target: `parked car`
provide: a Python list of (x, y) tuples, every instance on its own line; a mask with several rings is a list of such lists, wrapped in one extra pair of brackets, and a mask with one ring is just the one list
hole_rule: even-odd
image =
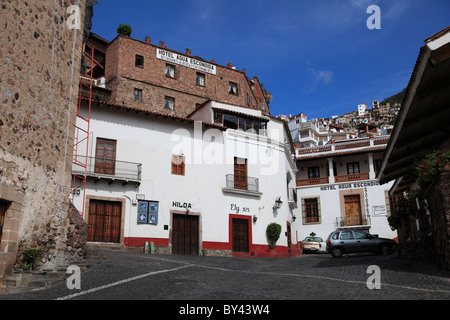
[(303, 252), (306, 253), (312, 252), (323, 253), (321, 252), (326, 253), (326, 244), (321, 237), (309, 236), (304, 239), (302, 243), (303, 243)]
[(379, 238), (378, 236), (370, 234), (361, 230), (342, 230), (332, 232), (328, 237), (326, 241), (326, 250), (334, 257), (340, 257), (344, 254), (348, 253), (371, 252), (382, 254), (384, 255), (391, 254), (396, 248), (397, 243), (393, 239)]

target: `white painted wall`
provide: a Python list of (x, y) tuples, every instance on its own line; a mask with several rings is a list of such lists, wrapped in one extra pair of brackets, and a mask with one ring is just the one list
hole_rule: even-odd
[[(97, 138), (103, 138), (117, 140), (116, 160), (142, 163), (142, 176), (141, 185), (136, 188), (132, 183), (124, 186), (119, 182), (109, 184), (103, 180), (96, 183), (88, 178), (86, 196), (124, 199), (126, 203), (124, 233), (124, 237), (157, 238), (169, 239), (170, 225), (170, 210), (186, 211), (172, 206), (173, 202), (191, 203), (190, 212), (201, 214), (201, 241), (222, 242), (229, 242), (229, 214), (237, 214), (230, 206), (234, 204), (241, 209), (239, 214), (258, 217), (252, 228), (253, 244), (267, 245), (265, 231), (269, 222), (278, 222), (282, 227), (282, 232), (277, 245), (286, 246), (287, 240), (285, 234), (287, 221), (291, 221), (294, 215), (299, 216), (296, 210), (292, 211), (288, 205), (287, 184), (287, 175), (293, 177), (289, 186), (295, 187), (295, 168), (293, 162), (288, 160), (284, 143), (285, 135), (281, 121), (270, 121), (268, 138), (231, 129), (225, 132), (215, 129), (206, 131), (201, 123), (191, 124), (184, 122), (160, 119), (141, 113), (94, 106), (91, 113), (91, 155), (95, 156), (95, 143)], [(261, 197), (224, 192), (227, 174), (234, 174), (234, 156), (248, 158), (248, 176), (259, 178)], [(137, 194), (144, 195), (146, 200), (159, 201), (158, 225), (137, 224), (137, 205), (131, 205)], [(171, 154), (183, 154), (186, 158), (185, 177), (171, 174)], [(276, 197), (280, 197), (284, 205), (277, 211), (273, 210)], [(77, 196), (74, 202), (77, 208), (81, 208), (82, 196)], [(294, 243), (296, 231), (292, 227), (292, 237)], [(168, 225), (169, 229), (164, 231), (164, 225)], [(248, 212), (243, 212), (243, 207), (248, 208)]]

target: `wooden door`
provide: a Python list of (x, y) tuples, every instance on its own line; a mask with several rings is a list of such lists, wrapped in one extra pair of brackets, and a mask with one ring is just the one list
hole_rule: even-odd
[(3, 202), (0, 202), (0, 241), (1, 239), (1, 238), (4, 222), (6, 214), (7, 207), (7, 203)]
[(88, 227), (88, 241), (99, 242), (109, 242), (118, 243), (120, 242), (121, 220), (121, 216), (122, 206), (121, 202), (117, 202), (96, 200), (90, 200), (89, 208)]
[(176, 254), (199, 255), (199, 217), (190, 215), (175, 214), (173, 215), (172, 236), (172, 253)]
[(287, 223), (287, 230), (286, 234), (287, 236), (288, 252), (291, 253), (291, 225), (288, 221)]
[(235, 157), (234, 160), (234, 188), (237, 189), (247, 190), (248, 189), (247, 182), (247, 159), (244, 159)]
[(95, 173), (114, 175), (115, 173), (116, 144), (116, 141), (112, 140), (101, 139), (97, 139), (96, 151), (95, 168)]
[(361, 212), (360, 195), (346, 195), (348, 196), (344, 196), (345, 210), (346, 225), (348, 226), (353, 225), (361, 225), (362, 221), (361, 216)]
[(244, 219), (232, 218), (232, 250), (235, 252), (249, 252), (249, 230), (248, 219)]

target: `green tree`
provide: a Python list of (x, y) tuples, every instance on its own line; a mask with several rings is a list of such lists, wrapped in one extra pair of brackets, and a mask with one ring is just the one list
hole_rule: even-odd
[(127, 36), (127, 37), (131, 36), (132, 30), (131, 26), (129, 25), (120, 24), (118, 28), (117, 29), (117, 33), (121, 35)]

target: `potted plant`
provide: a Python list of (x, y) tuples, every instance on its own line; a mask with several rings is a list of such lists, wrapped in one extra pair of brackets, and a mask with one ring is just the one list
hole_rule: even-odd
[(152, 39), (148, 36), (145, 37), (145, 42), (149, 44), (150, 44), (151, 40)]
[(269, 243), (270, 248), (273, 249), (275, 248), (277, 240), (279, 239), (281, 232), (281, 225), (280, 225), (276, 223), (270, 223), (267, 227), (266, 231), (266, 235)]
[(166, 48), (165, 43), (165, 41), (161, 40), (159, 40), (159, 44), (162, 48)]
[(213, 63), (215, 63), (215, 59), (214, 58), (210, 61)]
[(232, 68), (232, 63), (231, 62), (227, 62), (227, 66), (228, 68)]
[(121, 35), (129, 37), (131, 36), (132, 30), (131, 26), (129, 25), (120, 24), (118, 28), (117, 27), (117, 32), (120, 36)]
[(186, 48), (186, 53), (189, 57), (192, 51), (190, 48)]

